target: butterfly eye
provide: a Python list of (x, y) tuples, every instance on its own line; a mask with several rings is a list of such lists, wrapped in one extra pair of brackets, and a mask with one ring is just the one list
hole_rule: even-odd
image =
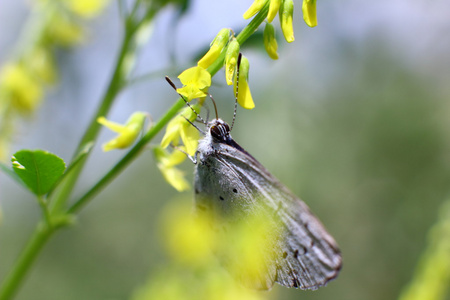
[(212, 136), (216, 139), (221, 140), (223, 139), (223, 136), (219, 127), (220, 126), (213, 126), (210, 128), (210, 132)]
[(229, 128), (228, 124), (224, 123), (225, 124), (219, 124), (212, 126), (211, 125), (210, 131), (211, 135), (216, 139), (220, 141), (226, 141), (228, 137), (229, 133)]

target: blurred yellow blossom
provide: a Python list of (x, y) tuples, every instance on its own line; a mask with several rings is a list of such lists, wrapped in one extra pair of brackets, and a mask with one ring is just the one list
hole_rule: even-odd
[(109, 2), (109, 0), (65, 0), (66, 4), (69, 8), (69, 9), (80, 16), (85, 17), (92, 17), (97, 16), (100, 12), (104, 11), (103, 10)]
[(8, 63), (2, 68), (0, 75), (0, 101), (3, 102), (7, 101), (12, 107), (21, 112), (28, 113), (34, 111), (41, 102), (43, 90), (41, 86), (23, 64), (17, 63)]
[(268, 53), (269, 57), (275, 60), (278, 59), (278, 55), (277, 51), (278, 47), (277, 41), (275, 37), (275, 31), (274, 26), (270, 23), (266, 23), (265, 28), (263, 34), (264, 45), (267, 53)]
[[(166, 148), (171, 144), (177, 146), (179, 143), (180, 137), (186, 149), (186, 152), (191, 156), (195, 154), (198, 145), (199, 133), (197, 129), (189, 123), (186, 119), (192, 122), (196, 119), (197, 116), (191, 108), (186, 107), (175, 117), (168, 123), (167, 127), (166, 132), (161, 142), (161, 147)], [(201, 111), (199, 105), (192, 105), (192, 108), (197, 112)]]
[(211, 83), (211, 77), (210, 73), (203, 68), (198, 66), (192, 67), (182, 72), (178, 77), (184, 86), (182, 88), (178, 88), (177, 91), (180, 94), (186, 97), (188, 101), (193, 99), (207, 96), (207, 91)]
[(125, 125), (119, 124), (108, 120), (104, 117), (98, 117), (97, 122), (115, 132), (120, 133), (116, 137), (103, 145), (103, 151), (109, 151), (115, 149), (123, 149), (131, 146), (134, 142), (143, 128), (147, 114), (142, 112), (136, 112), (128, 119)]
[(412, 280), (409, 285), (405, 288), (399, 298), (399, 300), (443, 300), (448, 299), (450, 288), (450, 200), (446, 200), (440, 210), (440, 217), (437, 223), (431, 229), (428, 236), (428, 246), (423, 255)]
[[(211, 226), (214, 221), (213, 216), (207, 213), (192, 215), (190, 201), (183, 200), (168, 205), (162, 214), (160, 228), (164, 228), (161, 232), (169, 262), (165, 262), (162, 268), (151, 274), (148, 283), (144, 286), (139, 288), (133, 295), (132, 300), (172, 299), (183, 300), (213, 299), (218, 300), (261, 300), (266, 299), (267, 293), (246, 288), (226, 271), (224, 261), (220, 262), (216, 255), (231, 252), (233, 256), (237, 254), (241, 260), (233, 265), (246, 272), (254, 266), (246, 263), (256, 260), (254, 256), (260, 257), (258, 247), (264, 247), (268, 245), (264, 243), (251, 244), (255, 239), (259, 239), (265, 233), (259, 231), (261, 225), (266, 224), (251, 217), (243, 222), (236, 222), (224, 236)], [(240, 255), (241, 248), (245, 248), (245, 255)], [(237, 241), (231, 244), (230, 241)]]
[[(214, 255), (211, 250), (214, 249), (215, 245), (218, 241), (214, 233), (211, 229), (209, 215), (202, 215), (198, 217), (194, 217), (191, 212), (192, 208), (185, 205), (180, 205), (166, 208), (162, 220), (162, 227), (164, 230), (164, 240), (166, 248), (169, 252), (170, 256), (180, 262), (191, 265), (197, 266), (214, 259)], [(180, 151), (175, 151), (182, 154)]]
[(210, 48), (208, 52), (198, 61), (198, 66), (203, 68), (205, 69), (207, 68), (217, 59), (229, 40), (230, 33), (230, 29), (226, 28), (223, 28), (217, 35), (214, 39), (210, 46)]
[(293, 19), (294, 5), (293, 0), (283, 0), (283, 1), (280, 7), (279, 17), (280, 19), (280, 23), (285, 39), (288, 43), (294, 42)]
[(32, 50), (28, 57), (26, 58), (28, 67), (33, 75), (46, 84), (50, 84), (55, 83), (56, 79), (56, 71), (54, 59), (49, 49), (47, 49), (44, 47), (37, 47)]
[[(171, 185), (179, 192), (187, 190), (191, 187), (184, 177), (184, 173), (180, 170), (175, 167), (186, 159), (186, 154), (182, 152), (175, 149), (171, 154), (166, 150), (161, 147), (155, 147), (153, 152), (157, 163), (157, 166), (161, 172), (165, 180)], [(183, 150), (186, 148), (178, 147)]]
[(304, 20), (307, 25), (311, 27), (313, 27), (317, 26), (316, 6), (316, 0), (303, 0), (302, 9)]
[(78, 44), (83, 41), (84, 37), (84, 32), (82, 27), (73, 17), (62, 14), (54, 14), (50, 20), (49, 19), (48, 27), (44, 34), (52, 44), (68, 47)]
[[(255, 105), (253, 101), (248, 83), (249, 65), (248, 59), (244, 56), (242, 56), (240, 67), (239, 69), (238, 98), (237, 100), (241, 107), (248, 109), (252, 109), (256, 106)], [(237, 80), (235, 80), (234, 89), (236, 93), (236, 88)]]
[(233, 79), (239, 54), (240, 48), (239, 42), (233, 37), (228, 46), (225, 58), (225, 75), (227, 84), (229, 85), (233, 84)]

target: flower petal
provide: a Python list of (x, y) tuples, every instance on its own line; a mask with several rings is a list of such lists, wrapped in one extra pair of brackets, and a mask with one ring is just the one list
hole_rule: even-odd
[[(241, 61), (239, 72), (239, 90), (237, 102), (241, 105), (241, 107), (248, 109), (252, 109), (256, 106), (255, 105), (253, 101), (248, 83), (249, 65), (248, 59), (244, 56), (242, 56)], [(235, 80), (234, 90), (236, 93), (236, 88), (237, 80)]]
[(270, 4), (268, 13), (267, 17), (267, 21), (270, 23), (272, 22), (279, 10), (279, 8), (281, 4), (281, 0), (270, 0)]
[(180, 170), (176, 168), (172, 167), (167, 167), (163, 165), (158, 164), (158, 167), (163, 175), (164, 179), (171, 185), (179, 192), (187, 190), (190, 188), (190, 184), (188, 183), (184, 177), (184, 173)]
[(313, 27), (317, 26), (316, 6), (316, 0), (303, 0), (302, 9), (304, 20), (307, 25), (311, 27)]
[(199, 66), (205, 69), (211, 65), (219, 56), (222, 51), (228, 42), (230, 34), (230, 29), (226, 28), (223, 28), (217, 35), (213, 41), (209, 50), (198, 62), (198, 66)]
[(293, 42), (295, 40), (294, 36), (293, 25), (293, 19), (294, 5), (293, 0), (284, 0), (281, 5), (279, 14), (280, 20), (280, 24), (286, 41), (289, 43)]
[(269, 23), (266, 23), (265, 28), (263, 34), (264, 45), (267, 53), (268, 53), (269, 57), (275, 60), (278, 59), (278, 55), (277, 51), (278, 47), (277, 41), (275, 37), (275, 30), (273, 25)]
[(225, 73), (227, 84), (230, 85), (233, 83), (233, 79), (236, 67), (238, 57), (240, 49), (240, 45), (236, 38), (233, 38), (229, 44), (226, 55), (225, 60)]
[(137, 138), (143, 127), (145, 122), (146, 114), (142, 112), (136, 112), (128, 119), (126, 124), (122, 125), (114, 122), (112, 122), (103, 117), (98, 117), (97, 122), (101, 124), (115, 132), (119, 133), (116, 137), (103, 145), (103, 151), (108, 151), (116, 149), (122, 149), (127, 148), (132, 145)]
[(266, 1), (267, 0), (255, 0), (253, 3), (245, 13), (244, 12), (243, 18), (245, 19), (249, 19), (260, 11), (264, 5)]

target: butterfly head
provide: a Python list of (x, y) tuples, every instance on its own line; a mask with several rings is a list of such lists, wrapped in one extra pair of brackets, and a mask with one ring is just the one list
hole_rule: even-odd
[(230, 128), (228, 124), (222, 120), (220, 119), (216, 119), (212, 121), (211, 121), (209, 125), (209, 132), (210, 134), (216, 141), (221, 142), (225, 142), (231, 139), (230, 132)]

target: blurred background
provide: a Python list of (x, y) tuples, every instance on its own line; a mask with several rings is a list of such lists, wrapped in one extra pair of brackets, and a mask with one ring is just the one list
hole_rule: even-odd
[[(313, 292), (275, 287), (271, 299), (397, 299), (403, 289), (413, 277), (420, 258), (430, 241), (428, 232), (437, 221), (444, 202), (450, 197), (450, 101), (450, 2), (446, 0), (427, 1), (385, 0), (374, 1), (337, 0), (317, 2), (318, 27), (308, 28), (302, 20), (300, 1), (296, 1), (294, 21), (295, 43), (287, 44), (278, 30), (280, 60), (272, 61), (260, 47), (250, 47), (242, 49), (250, 62), (250, 84), (256, 108), (250, 111), (238, 110), (233, 138), (311, 207), (336, 239), (342, 250), (344, 263), (340, 276), (326, 287)], [(48, 243), (16, 299), (129, 299), (134, 290), (164, 269), (165, 251), (161, 243), (161, 214), (168, 206), (193, 202), (192, 192), (178, 193), (164, 181), (149, 150), (144, 153), (81, 213), (75, 226), (58, 234)], [(116, 2), (112, 2), (101, 15), (87, 22), (88, 32), (86, 40), (79, 46), (57, 52), (58, 83), (47, 90), (45, 100), (35, 114), (18, 124), (10, 153), (23, 148), (46, 149), (69, 161), (108, 83), (121, 39), (122, 30)], [(230, 27), (237, 32), (248, 23), (241, 16), (253, 1), (222, 1), (192, 0), (186, 13), (180, 19), (175, 8), (169, 6), (156, 20), (153, 33), (138, 57), (135, 75), (153, 73), (149, 79), (132, 85), (121, 94), (108, 118), (123, 123), (133, 111), (148, 111), (155, 121), (176, 101), (177, 96), (163, 78), (168, 75), (174, 78), (193, 63), (222, 27)], [(38, 221), (40, 212), (32, 195), (0, 172), (0, 278), (4, 277)], [(8, 61), (18, 49), (17, 39), (30, 12), (29, 1), (0, 1), (0, 66)], [(80, 196), (124, 154), (120, 151), (103, 153), (98, 144), (85, 169), (74, 195)], [(214, 77), (210, 91), (218, 103), (220, 117), (231, 122), (234, 104), (232, 89), (225, 85), (223, 70)], [(182, 166), (191, 181), (194, 166), (188, 161)], [(113, 133), (103, 130), (100, 144), (113, 137)]]

